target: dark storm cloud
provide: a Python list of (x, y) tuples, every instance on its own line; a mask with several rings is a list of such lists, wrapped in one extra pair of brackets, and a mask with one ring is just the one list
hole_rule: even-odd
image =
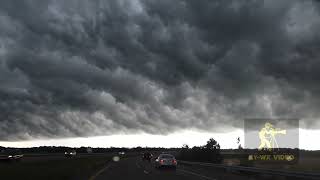
[(189, 129), (223, 131), (241, 127), (243, 118), (266, 118), (270, 117), (301, 118), (304, 126), (318, 128), (320, 87), (319, 82), (320, 15), (319, 4), (314, 1), (285, 1), (199, 0), (147, 0), (75, 1), (47, 1), (35, 2), (27, 1), (2, 1), (0, 8), (0, 123), (0, 140), (17, 140), (49, 137), (54, 138), (143, 132), (159, 134), (166, 134), (176, 130)]

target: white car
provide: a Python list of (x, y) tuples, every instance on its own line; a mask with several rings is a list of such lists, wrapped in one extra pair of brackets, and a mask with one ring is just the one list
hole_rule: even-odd
[(171, 167), (175, 169), (177, 166), (177, 161), (173, 155), (169, 154), (162, 154), (158, 156), (155, 161), (155, 166), (156, 168), (167, 167)]

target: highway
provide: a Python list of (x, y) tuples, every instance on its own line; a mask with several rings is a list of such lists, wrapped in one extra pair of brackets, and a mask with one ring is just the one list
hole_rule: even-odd
[[(220, 169), (204, 169), (179, 165), (176, 170), (170, 169), (158, 169), (154, 168), (153, 164), (147, 161), (143, 161), (138, 157), (133, 157), (124, 159), (117, 162), (113, 162), (108, 164), (102, 169), (92, 176), (89, 180), (128, 180), (132, 179), (147, 180), (200, 180), (225, 180), (229, 179), (244, 180), (267, 179), (278, 179), (273, 177), (259, 177), (244, 175), (238, 173), (228, 172)], [(280, 179), (283, 180), (283, 178)]]
[[(0, 174), (0, 179), (8, 179), (12, 180), (17, 179), (22, 179), (21, 176), (25, 179), (46, 179), (87, 180), (166, 180), (234, 180), (288, 180), (311, 179), (320, 179), (319, 173), (317, 176), (309, 176), (297, 177), (297, 172), (284, 173), (287, 172), (280, 169), (280, 171), (249, 167), (228, 166), (216, 164), (182, 161), (178, 161), (178, 166), (176, 170), (172, 169), (156, 169), (153, 163), (148, 161), (143, 161), (140, 155), (128, 153), (117, 161), (113, 157), (118, 157), (118, 154), (79, 154), (73, 158), (67, 158), (62, 154), (39, 154), (25, 155), (21, 162), (13, 163), (4, 163), (0, 164), (3, 170)], [(100, 167), (93, 168), (98, 163)], [(21, 173), (11, 173), (18, 171)]]

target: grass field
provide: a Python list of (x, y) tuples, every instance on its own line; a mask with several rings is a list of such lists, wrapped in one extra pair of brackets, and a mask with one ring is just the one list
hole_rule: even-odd
[(65, 158), (53, 159), (37, 161), (24, 161), (12, 163), (0, 163), (0, 179), (7, 180), (23, 179), (26, 180), (35, 180), (39, 179), (46, 180), (82, 180), (87, 179), (98, 170), (104, 166), (110, 161), (111, 161), (112, 155), (101, 155), (97, 156), (88, 157)]

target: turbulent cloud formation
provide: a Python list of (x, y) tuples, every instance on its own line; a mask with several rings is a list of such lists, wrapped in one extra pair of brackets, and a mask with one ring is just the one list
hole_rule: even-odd
[(145, 132), (156, 134), (164, 134), (183, 129), (194, 129), (210, 131), (221, 131), (242, 127), (243, 118), (261, 118), (274, 117), (301, 118), (307, 128), (318, 128), (320, 97), (320, 5), (317, 1), (269, 0), (174, 0), (119, 0), (101, 1), (79, 0), (34, 2), (29, 0), (20, 1), (4, 0), (0, 8), (0, 140), (17, 140), (49, 137), (53, 138)]

